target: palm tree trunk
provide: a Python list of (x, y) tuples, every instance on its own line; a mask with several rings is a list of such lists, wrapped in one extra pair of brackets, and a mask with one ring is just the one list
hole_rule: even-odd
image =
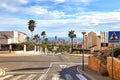
[(33, 32), (32, 30), (31, 35), (32, 41), (33, 39)]
[(72, 46), (72, 50), (73, 48), (73, 38), (71, 38)]

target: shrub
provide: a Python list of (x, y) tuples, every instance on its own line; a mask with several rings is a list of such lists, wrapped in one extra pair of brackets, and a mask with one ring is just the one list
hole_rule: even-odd
[(26, 45), (26, 49), (27, 51), (34, 50), (34, 48), (35, 44), (33, 42), (29, 41), (24, 43)]
[(114, 57), (118, 57), (120, 54), (120, 48), (115, 48), (114, 51)]
[(22, 43), (20, 44), (10, 44), (12, 45), (12, 49), (13, 51), (22, 50), (24, 49), (24, 45)]

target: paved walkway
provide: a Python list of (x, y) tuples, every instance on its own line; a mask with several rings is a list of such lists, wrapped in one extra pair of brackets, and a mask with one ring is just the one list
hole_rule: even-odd
[(81, 65), (79, 66), (78, 67), (78, 71), (82, 72), (84, 75), (88, 77), (92, 80), (113, 80), (108, 76), (102, 76), (101, 74), (96, 72), (89, 69), (88, 68), (86, 64), (84, 67), (84, 72), (82, 69), (82, 65)]

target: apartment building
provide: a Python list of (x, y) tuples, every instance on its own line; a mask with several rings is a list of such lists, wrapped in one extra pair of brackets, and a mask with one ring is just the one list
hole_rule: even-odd
[(94, 50), (100, 50), (101, 46), (101, 37), (99, 36), (97, 36), (97, 34), (93, 32), (89, 32), (91, 33), (88, 33), (88, 35), (85, 35), (85, 37), (84, 41), (85, 39), (84, 44), (84, 48), (87, 49), (91, 50), (92, 53)]
[(28, 34), (22, 33), (24, 32), (12, 31), (0, 31), (0, 44), (6, 44), (19, 43), (25, 42), (27, 35)]

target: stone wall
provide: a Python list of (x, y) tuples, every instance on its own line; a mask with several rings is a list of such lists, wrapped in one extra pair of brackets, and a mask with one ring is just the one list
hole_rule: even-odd
[[(114, 77), (116, 80), (120, 80), (120, 60), (119, 60), (115, 58), (114, 57), (114, 61), (113, 68), (114, 66), (113, 74), (114, 72)], [(112, 77), (112, 59), (113, 58), (109, 57), (107, 59), (107, 69), (110, 77)]]
[(88, 59), (88, 68), (94, 71), (99, 72), (100, 72), (101, 61), (95, 57), (93, 56), (89, 56)]

